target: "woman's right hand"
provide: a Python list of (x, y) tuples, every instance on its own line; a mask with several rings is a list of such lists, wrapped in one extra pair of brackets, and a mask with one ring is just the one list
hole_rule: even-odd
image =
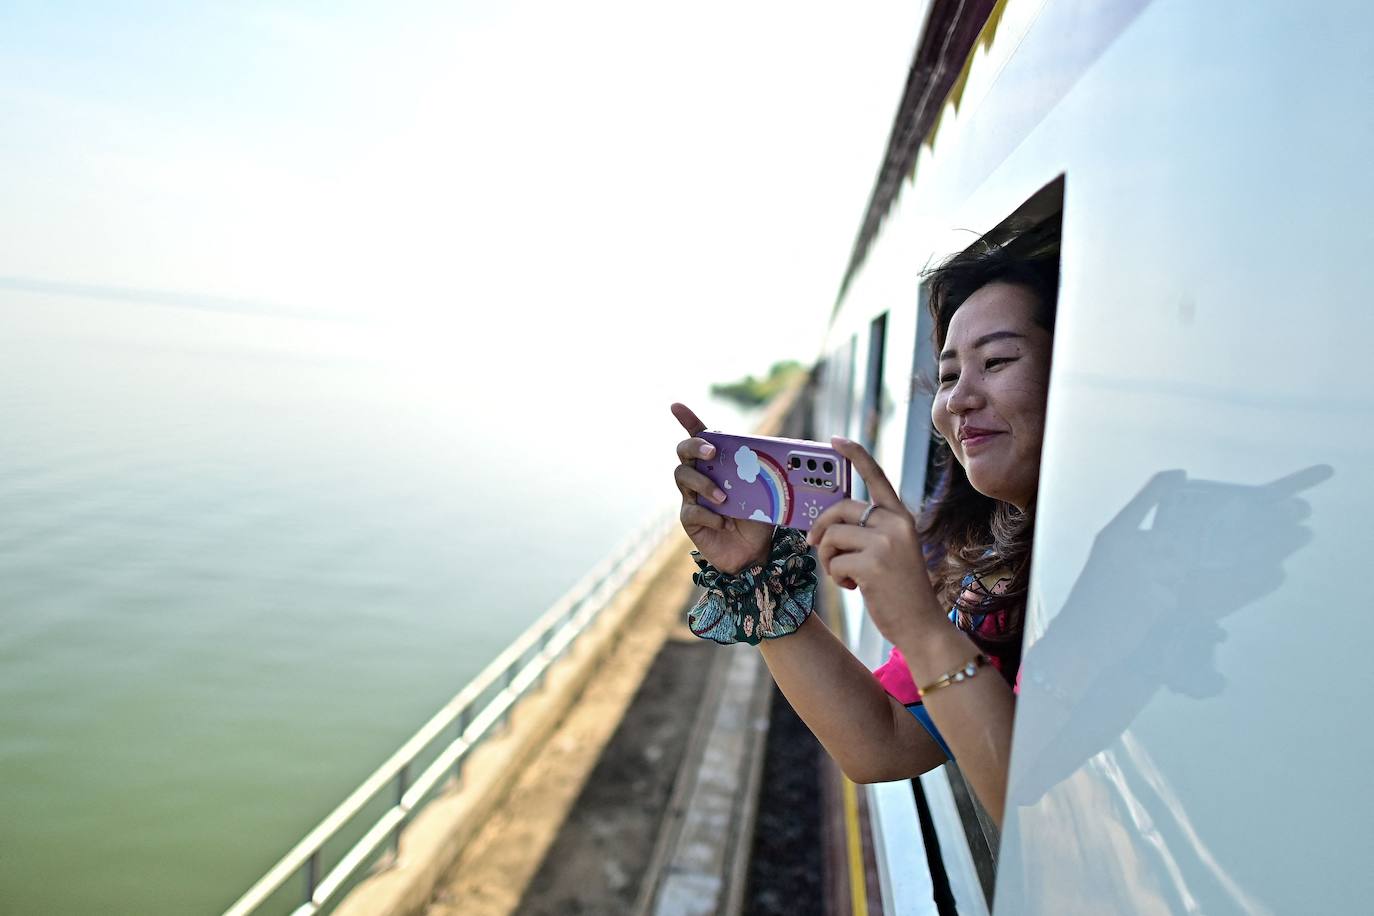
[(714, 446), (698, 436), (706, 427), (689, 408), (680, 403), (673, 403), (671, 410), (690, 437), (677, 444), (678, 465), (674, 472), (675, 481), (683, 500), (680, 516), (681, 524), (703, 558), (722, 572), (733, 574), (749, 566), (766, 563), (774, 532), (774, 525), (766, 522), (737, 519), (721, 515), (698, 503), (699, 495), (716, 504), (724, 501), (715, 498), (717, 494), (724, 495), (710, 479), (696, 469), (696, 459), (715, 457)]

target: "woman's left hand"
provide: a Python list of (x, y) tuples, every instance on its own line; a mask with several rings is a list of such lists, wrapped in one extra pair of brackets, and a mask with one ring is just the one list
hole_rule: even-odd
[(903, 638), (944, 618), (929, 578), (915, 519), (872, 456), (859, 444), (837, 436), (830, 441), (837, 452), (849, 460), (854, 471), (866, 482), (873, 508), (862, 527), (859, 523), (870, 504), (851, 499), (832, 506), (820, 515), (808, 535), (809, 544), (816, 546), (821, 567), (843, 588), (860, 589), (868, 611), (878, 629), (891, 643), (900, 644)]

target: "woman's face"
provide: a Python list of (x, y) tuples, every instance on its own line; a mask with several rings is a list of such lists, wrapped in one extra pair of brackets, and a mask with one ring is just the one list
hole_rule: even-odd
[(993, 281), (974, 292), (954, 313), (939, 361), (938, 386), (931, 413), (935, 428), (946, 439), (975, 490), (1023, 509), (1033, 500), (1037, 486), (1053, 336), (1034, 322), (1036, 296), (1023, 286)]

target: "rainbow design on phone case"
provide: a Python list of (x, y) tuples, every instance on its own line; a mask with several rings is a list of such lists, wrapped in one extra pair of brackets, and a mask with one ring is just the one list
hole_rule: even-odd
[(752, 450), (748, 446), (740, 445), (734, 457), (737, 473), (747, 482), (751, 482), (746, 473), (757, 468), (756, 479), (762, 482), (771, 502), (771, 509), (766, 518), (758, 517), (766, 514), (761, 510), (755, 510), (754, 519), (762, 521), (770, 521), (776, 524), (782, 524), (789, 518), (793, 499), (792, 488), (782, 467), (769, 455)]
[(850, 492), (850, 466), (832, 447), (818, 442), (770, 437), (729, 435), (705, 430), (699, 435), (716, 447), (716, 454), (710, 460), (698, 459), (695, 468), (713, 481), (726, 496), (725, 503), (718, 504), (701, 496), (698, 503), (721, 515), (807, 530), (826, 508), (847, 498)]

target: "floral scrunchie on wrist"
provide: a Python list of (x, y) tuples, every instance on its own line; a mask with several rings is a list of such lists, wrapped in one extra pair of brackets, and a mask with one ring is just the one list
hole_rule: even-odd
[(817, 581), (815, 573), (816, 560), (808, 554), (805, 533), (799, 530), (779, 527), (775, 533), (768, 563), (747, 568), (734, 575), (724, 573), (712, 566), (694, 550), (692, 556), (700, 571), (693, 574), (693, 582), (705, 588), (706, 592), (688, 614), (688, 624), (694, 634), (723, 644), (744, 643), (756, 645), (763, 639), (777, 638), (794, 632), (812, 611)]

